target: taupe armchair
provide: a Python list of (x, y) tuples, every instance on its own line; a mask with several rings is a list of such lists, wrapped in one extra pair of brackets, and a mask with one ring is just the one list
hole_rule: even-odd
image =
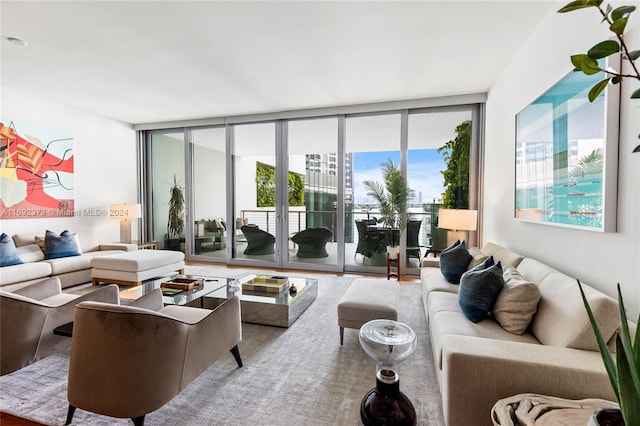
[(204, 309), (182, 306), (162, 306), (162, 292), (158, 289), (131, 305), (120, 306), (91, 302), (82, 303), (76, 308), (68, 380), (68, 395), (69, 407), (66, 424), (70, 424), (77, 408), (106, 416), (132, 419), (135, 425), (143, 425), (145, 415), (159, 409), (173, 398), (227, 351), (231, 351), (240, 368), (242, 364), (237, 344), (242, 340), (242, 335), (239, 298), (235, 297), (227, 300), (213, 311)]
[(86, 294), (82, 295), (63, 293), (59, 279), (56, 277), (37, 282), (12, 292), (0, 291), (0, 376), (24, 367), (70, 345), (68, 337), (53, 335), (54, 328), (73, 321), (75, 307), (77, 303), (88, 300), (94, 300), (109, 303), (119, 303), (119, 293), (117, 285), (110, 285), (98, 288)]

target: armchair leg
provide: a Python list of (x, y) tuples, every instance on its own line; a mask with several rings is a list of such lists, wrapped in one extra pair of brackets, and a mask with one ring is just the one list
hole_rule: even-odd
[(239, 368), (241, 368), (243, 365), (239, 351), (239, 349), (237, 345), (230, 350), (230, 351), (234, 357), (234, 358), (237, 363)]
[(340, 327), (340, 344), (343, 345), (344, 333), (344, 327)]
[(145, 415), (142, 416), (130, 419), (133, 421), (134, 426), (143, 426), (144, 424)]
[(71, 424), (72, 419), (74, 415), (76, 408), (75, 406), (69, 405), (68, 410), (67, 416), (66, 420), (65, 425), (67, 425)]

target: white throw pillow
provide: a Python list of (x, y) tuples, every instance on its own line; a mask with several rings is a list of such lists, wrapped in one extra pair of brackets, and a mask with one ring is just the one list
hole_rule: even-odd
[(513, 266), (506, 266), (503, 272), (505, 284), (497, 299), (492, 311), (492, 315), (505, 330), (511, 333), (520, 335), (524, 333), (531, 322), (536, 311), (540, 298), (540, 292), (537, 285), (524, 279), (518, 271)]

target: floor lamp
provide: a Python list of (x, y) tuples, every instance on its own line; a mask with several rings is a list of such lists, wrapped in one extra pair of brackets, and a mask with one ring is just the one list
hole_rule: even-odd
[(468, 246), (468, 232), (477, 230), (477, 210), (445, 209), (439, 209), (438, 226), (440, 228), (449, 230), (447, 233), (447, 246), (451, 245), (456, 240), (466, 240)]
[(110, 205), (110, 219), (120, 219), (120, 243), (132, 243), (131, 220), (141, 218), (141, 204), (129, 204), (125, 203), (123, 204), (116, 204)]

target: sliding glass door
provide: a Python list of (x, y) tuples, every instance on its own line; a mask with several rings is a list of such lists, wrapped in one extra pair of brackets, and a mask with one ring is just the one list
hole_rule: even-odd
[[(421, 263), (427, 253), (438, 252), (446, 242), (446, 231), (437, 227), (438, 212), (442, 204), (455, 208), (477, 208), (479, 117), (481, 106), (463, 105), (379, 112), (280, 119), (256, 122), (241, 122), (167, 130), (146, 131), (144, 159), (150, 170), (145, 172), (146, 233), (156, 240), (161, 248), (185, 251), (187, 259), (278, 268), (386, 273), (386, 251), (392, 240), (400, 242), (401, 274), (418, 274)], [(407, 226), (384, 226), (384, 205), (374, 193), (376, 188), (386, 189), (385, 169), (405, 178), (410, 191), (406, 204)], [(172, 196), (183, 194), (183, 211), (171, 211)], [(476, 241), (472, 232), (471, 245)]]
[(232, 259), (247, 263), (276, 266), (280, 264), (277, 254), (279, 246), (277, 242), (281, 217), (277, 208), (277, 202), (281, 188), (277, 185), (276, 176), (277, 159), (276, 154), (276, 122), (241, 124), (226, 127), (230, 133), (233, 147), (232, 156), (234, 184), (234, 194), (233, 215), (230, 219), (233, 226), (233, 234)]
[(189, 143), (191, 166), (187, 173), (191, 188), (190, 195), (190, 225), (192, 230), (190, 238), (190, 255), (198, 256), (198, 260), (226, 262), (227, 232), (228, 226), (226, 216), (227, 205), (226, 150), (225, 127), (211, 127), (191, 130), (189, 134)]
[(329, 118), (294, 120), (286, 122), (286, 144), (288, 152), (287, 191), (287, 236), (288, 244), (285, 261), (289, 267), (299, 267), (335, 270), (338, 263), (338, 222), (339, 186), (338, 181), (340, 166), (338, 155), (338, 117)]
[(345, 244), (345, 270), (366, 270), (379, 273), (386, 272), (386, 249), (388, 242), (385, 231), (381, 222), (382, 217), (381, 206), (375, 198), (370, 195), (370, 188), (367, 183), (384, 185), (382, 166), (389, 161), (400, 168), (401, 154), (401, 113), (350, 116), (346, 118), (345, 165), (345, 217), (344, 222)]

